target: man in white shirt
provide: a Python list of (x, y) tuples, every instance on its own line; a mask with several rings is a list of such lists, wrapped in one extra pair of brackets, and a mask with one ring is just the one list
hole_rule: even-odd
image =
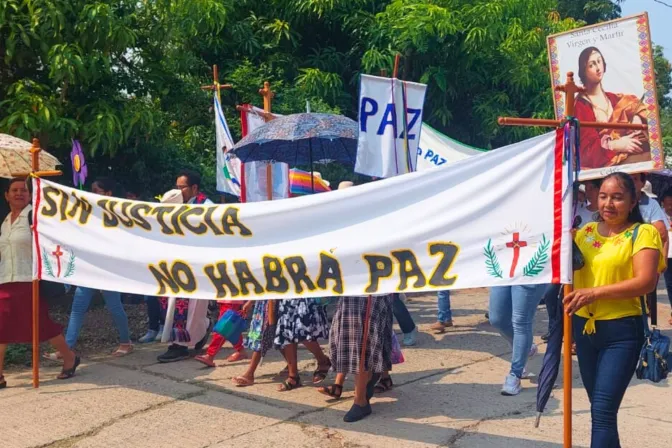
[(178, 175), (174, 188), (179, 190), (182, 192), (183, 198), (185, 204), (214, 204), (205, 194), (200, 191), (201, 181), (201, 177), (199, 173), (191, 170), (183, 170)]
[(583, 185), (587, 202), (584, 204), (580, 204), (578, 208), (573, 227), (579, 229), (588, 224), (586, 223), (599, 221), (598, 201), (599, 191), (601, 183), (601, 178), (584, 182)]
[[(211, 329), (211, 322), (208, 316), (208, 309), (210, 301), (206, 300), (186, 299), (177, 299), (188, 305), (186, 317), (183, 309), (174, 314), (174, 318), (170, 320), (170, 316), (166, 316), (166, 326), (169, 321), (174, 321), (172, 326), (179, 326), (178, 330), (185, 329), (184, 335), (188, 335), (189, 341), (174, 340), (166, 352), (158, 357), (158, 362), (165, 363), (180, 361), (189, 357), (188, 347), (193, 346), (197, 352), (207, 343)], [(189, 170), (183, 170), (178, 174), (174, 188), (181, 191), (183, 202), (190, 204), (214, 204), (200, 189), (201, 177), (199, 173)], [(175, 329), (168, 328), (168, 333), (176, 333)], [(179, 320), (186, 320), (186, 326), (183, 322)]]

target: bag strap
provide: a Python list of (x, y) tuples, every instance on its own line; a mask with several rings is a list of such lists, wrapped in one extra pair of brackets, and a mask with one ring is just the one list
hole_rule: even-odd
[[(646, 306), (645, 295), (641, 295), (639, 298), (640, 300), (640, 304), (642, 312), (642, 321), (643, 319), (645, 337), (650, 337), (651, 333), (648, 322), (648, 317), (646, 311)], [(633, 234), (631, 239), (633, 252), (634, 250), (634, 246), (638, 233), (640, 224), (637, 224), (633, 230)]]

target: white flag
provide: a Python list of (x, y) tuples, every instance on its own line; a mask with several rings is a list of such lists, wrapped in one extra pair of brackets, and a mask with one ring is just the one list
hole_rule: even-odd
[(384, 178), (415, 171), (418, 145), (420, 140), (423, 106), (427, 85), (368, 75), (362, 75), (360, 85), (359, 112), (359, 130), (357, 156), (354, 172), (375, 177)]
[(234, 144), (227, 122), (222, 110), (221, 105), (215, 92), (214, 97), (214, 103), (216, 131), (216, 147), (217, 173), (216, 178), (218, 191), (228, 193), (236, 196), (240, 196), (240, 160), (234, 156), (231, 155), (229, 151), (233, 148)]
[(440, 133), (425, 123), (423, 122), (420, 141), (417, 151), (417, 171), (420, 171), (438, 166), (443, 166), (486, 152), (486, 149), (480, 149), (469, 146)]

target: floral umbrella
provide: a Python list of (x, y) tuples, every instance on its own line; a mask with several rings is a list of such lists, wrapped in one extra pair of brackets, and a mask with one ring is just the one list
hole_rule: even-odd
[[(32, 144), (26, 141), (6, 134), (0, 134), (0, 177), (5, 178), (11, 178), (16, 176), (17, 174), (30, 172), (32, 167), (32, 155), (30, 151)], [(40, 170), (55, 170), (60, 163), (54, 156), (44, 151), (39, 151)]]
[(243, 163), (253, 161), (270, 160), (278, 162), (285, 162), (291, 166), (310, 165), (317, 162), (335, 161), (347, 164), (354, 165), (356, 160), (358, 129), (358, 124), (354, 120), (338, 115), (314, 113), (302, 113), (280, 117), (272, 120), (256, 129), (235, 145), (232, 151)]

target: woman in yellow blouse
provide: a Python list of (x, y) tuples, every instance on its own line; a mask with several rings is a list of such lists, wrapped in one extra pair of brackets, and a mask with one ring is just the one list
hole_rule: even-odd
[(665, 266), (662, 241), (656, 228), (649, 224), (644, 224), (639, 210), (634, 182), (628, 174), (614, 173), (605, 178), (601, 185), (598, 201), (600, 221), (588, 224), (578, 231), (575, 240), (585, 259), (585, 266), (574, 274), (575, 291), (563, 298), (567, 313), (574, 314), (573, 329), (581, 376), (591, 404), (592, 427), (591, 448), (611, 448), (620, 447), (617, 425), (617, 413), (626, 390), (636, 368), (639, 353), (644, 341), (644, 332), (639, 297), (655, 288), (658, 276)]

